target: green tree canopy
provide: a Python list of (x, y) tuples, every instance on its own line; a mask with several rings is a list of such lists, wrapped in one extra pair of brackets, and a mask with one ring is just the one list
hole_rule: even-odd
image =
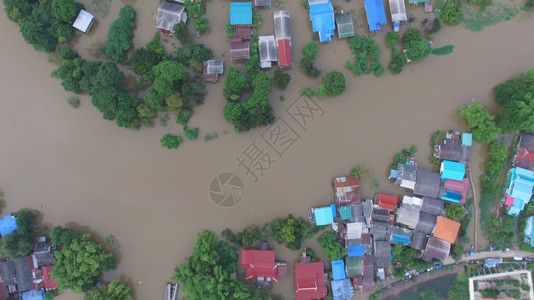
[(494, 121), (494, 117), (478, 102), (477, 103), (465, 106), (461, 106), (459, 109), (460, 116), (468, 121), (468, 127), (472, 130), (473, 138), (477, 141), (483, 143), (487, 143), (498, 136), (501, 131), (499, 127), (498, 128)]
[(93, 289), (86, 293), (83, 300), (134, 300), (130, 293), (130, 287), (126, 285), (121, 283), (117, 280), (113, 280), (108, 284), (98, 289)]
[(345, 80), (344, 74), (338, 71), (333, 71), (328, 73), (327, 72), (324, 82), (326, 88), (327, 94), (331, 96), (335, 96), (339, 95), (346, 89)]
[(386, 35), (386, 46), (392, 48), (399, 42), (400, 38), (400, 34), (397, 32), (388, 31)]
[(183, 141), (183, 139), (182, 137), (170, 134), (166, 134), (162, 137), (161, 142), (162, 146), (168, 149), (174, 149), (178, 148)]
[(503, 83), (498, 85), (494, 88), (495, 100), (501, 107), (497, 117), (497, 124), (504, 132), (523, 131), (527, 131), (534, 130), (534, 68), (525, 73)]
[(450, 0), (446, 1), (440, 0), (442, 1), (438, 1), (437, 7), (439, 8), (439, 18), (445, 23), (449, 25), (457, 25), (461, 20), (463, 16), (463, 12), (460, 4), (458, 0)]
[(338, 260), (342, 258), (348, 254), (348, 250), (339, 243), (331, 232), (326, 232), (317, 239), (321, 247), (325, 253), (328, 260), (332, 261), (333, 260)]
[(14, 231), (8, 235), (3, 236), (0, 240), (0, 256), (9, 258), (15, 260), (23, 257), (29, 254), (33, 249), (33, 243), (37, 213), (27, 208), (22, 208), (14, 214), (17, 216), (16, 223), (18, 227), (18, 230)]
[(311, 59), (316, 58), (317, 55), (319, 50), (319, 47), (316, 42), (310, 41), (303, 46), (302, 51), (305, 57), (309, 58)]
[(102, 52), (103, 56), (110, 58), (115, 62), (123, 62), (126, 58), (126, 54), (132, 46), (133, 30), (136, 26), (135, 21), (136, 15), (135, 10), (132, 6), (126, 5), (119, 10), (119, 18), (111, 24), (108, 33), (108, 39)]
[(113, 270), (117, 266), (112, 255), (104, 252), (101, 245), (90, 241), (90, 235), (86, 234), (79, 236), (67, 229), (56, 227), (52, 230), (51, 239), (53, 243), (61, 248), (54, 252), (54, 267), (51, 275), (58, 280), (58, 286), (60, 290), (71, 289), (75, 292), (86, 292), (95, 286), (101, 273)]
[(462, 300), (469, 299), (469, 282), (468, 277), (464, 274), (466, 273), (460, 273), (453, 284), (449, 289), (447, 296), (448, 296), (448, 300)]
[(283, 71), (280, 69), (276, 69), (274, 73), (274, 76), (273, 80), (276, 86), (282, 90), (285, 90), (287, 87), (291, 79), (291, 76), (287, 73)]
[(448, 204), (445, 208), (446, 216), (450, 219), (457, 221), (463, 217), (465, 213), (465, 212), (462, 205), (454, 204)]
[(56, 18), (67, 23), (73, 23), (78, 14), (80, 9), (78, 8), (73, 0), (51, 0), (51, 4), (53, 12)]

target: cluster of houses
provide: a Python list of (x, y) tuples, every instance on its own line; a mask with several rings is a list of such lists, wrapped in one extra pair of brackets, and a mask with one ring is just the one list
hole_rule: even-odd
[(309, 209), (308, 214), (311, 222), (317, 225), (332, 225), (339, 239), (348, 250), (348, 255), (342, 259), (331, 262), (333, 277), (331, 283), (334, 299), (349, 299), (354, 290), (373, 291), (375, 279), (380, 280), (386, 279), (393, 274), (392, 255), (392, 244), (401, 244), (422, 252), (422, 259), (426, 261), (443, 260), (450, 254), (452, 245), (456, 242), (461, 224), (445, 217), (444, 204), (449, 203), (465, 203), (469, 184), (465, 166), (471, 149), (472, 137), (469, 133), (450, 132), (445, 135), (443, 143), (436, 146), (434, 150), (435, 157), (442, 160), (440, 173), (418, 168), (416, 163), (411, 159), (399, 165), (397, 170), (392, 170), (391, 175), (396, 184), (412, 192), (401, 199), (395, 196), (379, 193), (372, 199), (361, 199), (358, 176), (348, 176), (333, 178), (335, 203), (328, 206)]
[(308, 0), (309, 8), (309, 15), (312, 25), (312, 31), (318, 33), (320, 43), (330, 41), (335, 34), (336, 24), (338, 31), (338, 38), (347, 38), (355, 35), (353, 21), (350, 15), (342, 12), (335, 14), (333, 6), (330, 0)]
[[(57, 288), (58, 283), (56, 279), (52, 279), (50, 275), (53, 267), (53, 249), (51, 244), (43, 237), (38, 239), (37, 243), (35, 244), (33, 253), (17, 260), (0, 259), (0, 300), (4, 300), (8, 299), (10, 294), (19, 295), (22, 300), (45, 300), (45, 291)], [(12, 233), (18, 229), (16, 222), (16, 217), (6, 215), (0, 222), (0, 235), (3, 237)]]

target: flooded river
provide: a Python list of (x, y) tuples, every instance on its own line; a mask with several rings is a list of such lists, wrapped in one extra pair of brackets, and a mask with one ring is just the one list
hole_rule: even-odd
[[(532, 53), (534, 19), (524, 13), (516, 20), (505, 22), (474, 34), (461, 27), (446, 28), (435, 35), (434, 46), (455, 45), (454, 52), (448, 56), (434, 56), (408, 67), (396, 77), (387, 72), (379, 79), (371, 75), (354, 77), (344, 69), (345, 61), (353, 59), (345, 42), (337, 40), (321, 46), (316, 63), (323, 73), (333, 70), (343, 71), (348, 81), (346, 92), (341, 97), (319, 100), (315, 118), (300, 128), (290, 114), (299, 103), (298, 94), (302, 87), (316, 87), (320, 80), (309, 80), (296, 68), (290, 71), (293, 80), (283, 94), (273, 89), (272, 100), (275, 111), (300, 137), (278, 157), (264, 142), (264, 128), (237, 135), (221, 115), (225, 100), (221, 93), (222, 83), (210, 86), (205, 104), (196, 110), (189, 125), (200, 127), (201, 136), (216, 131), (220, 136), (212, 141), (185, 142), (178, 150), (166, 150), (158, 142), (165, 133), (182, 133), (172, 119), (167, 126), (135, 131), (118, 128), (113, 122), (105, 121), (84, 95), (79, 109), (72, 109), (65, 100), (71, 95), (63, 90), (59, 81), (49, 76), (56, 66), (47, 61), (47, 54), (38, 53), (23, 41), (16, 26), (0, 14), (0, 85), (2, 93), (0, 104), (0, 186), (7, 202), (3, 214), (25, 207), (41, 210), (47, 225), (67, 225), (80, 232), (92, 232), (98, 239), (113, 233), (121, 244), (118, 269), (104, 278), (110, 280), (118, 277), (134, 286), (142, 281), (134, 290), (137, 299), (160, 299), (165, 284), (173, 274), (173, 269), (191, 253), (196, 233), (204, 228), (218, 232), (226, 228), (237, 230), (254, 223), (260, 225), (278, 216), (305, 215), (307, 207), (329, 203), (332, 176), (347, 174), (355, 164), (365, 164), (384, 191), (399, 194), (403, 192), (387, 183), (387, 169), (395, 153), (415, 143), (419, 149), (416, 157), (422, 167), (429, 167), (429, 137), (434, 130), (465, 129), (466, 123), (457, 116), (456, 106), (470, 103), (475, 98), (494, 109), (490, 91), (494, 85), (533, 66)], [(244, 192), (241, 202), (230, 208), (219, 208), (210, 199), (209, 188), (211, 179), (223, 172), (233, 172), (243, 180)], [(230, 63), (224, 27), (227, 22), (229, 2), (213, 0), (207, 8), (213, 31), (201, 40)], [(276, 160), (255, 183), (235, 161), (253, 143), (265, 148)], [(301, 57), (300, 48), (311, 39), (306, 12), (297, 1), (287, 1), (284, 8), (292, 13), (293, 37), (293, 54), (297, 63)], [(134, 5), (138, 13), (135, 46), (144, 45), (155, 32), (153, 25), (158, 1), (138, 0)], [(89, 36), (79, 36), (74, 47), (88, 58), (86, 48), (96, 41), (104, 41), (108, 26), (118, 13), (121, 1), (113, 1), (109, 16), (101, 20)], [(291, 277), (278, 284), (272, 292), (288, 299), (293, 297), (293, 281)], [(477, 144), (472, 152), (473, 176), (478, 177), (483, 163), (479, 157), (484, 151)], [(270, 11), (264, 11), (265, 21), (259, 34), (273, 33)], [(298, 255), (284, 250), (281, 257), (291, 263)], [(382, 46), (382, 64), (388, 65), (390, 52)], [(343, 8), (360, 7), (359, 0), (341, 4)], [(57, 299), (82, 299), (81, 295), (66, 294)], [(376, 34), (375, 39), (383, 44), (385, 32)], [(365, 195), (373, 195), (368, 184), (362, 188)], [(95, 10), (88, 1), (84, 1), (88, 10)], [(357, 27), (357, 33), (362, 34), (365, 28)], [(286, 98), (285, 102), (278, 101), (281, 94)], [(169, 39), (168, 45), (179, 42)]]

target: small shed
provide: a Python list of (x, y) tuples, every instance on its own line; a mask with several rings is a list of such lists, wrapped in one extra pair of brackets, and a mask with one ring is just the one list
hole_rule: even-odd
[(79, 13), (72, 26), (80, 31), (85, 33), (89, 31), (92, 26), (94, 22), (94, 16), (90, 13), (82, 9)]
[(230, 2), (230, 25), (252, 25), (252, 2)]
[(375, 31), (382, 30), (381, 25), (387, 24), (387, 21), (384, 7), (383, 0), (365, 0), (364, 3), (367, 17), (369, 29), (371, 31)]
[(222, 60), (209, 60), (203, 63), (203, 81), (206, 82), (214, 83), (218, 81), (219, 79), (219, 74), (223, 74), (224, 72), (224, 61)]
[(270, 8), (271, 6), (271, 0), (254, 0), (254, 6), (257, 7), (263, 7)]
[(260, 67), (263, 68), (269, 68), (272, 66), (272, 62), (276, 62), (278, 58), (277, 55), (276, 43), (275, 40), (274, 35), (270, 35), (266, 36), (259, 36), (259, 40), (258, 43), (259, 47)]
[(336, 26), (337, 24), (338, 36), (340, 38), (346, 38), (355, 36), (355, 34), (353, 22), (352, 18), (350, 14), (346, 13), (347, 14), (336, 14), (335, 18)]
[(250, 45), (249, 41), (245, 41), (238, 37), (230, 39), (230, 48), (231, 60), (241, 60), (250, 58)]
[(334, 280), (342, 280), (346, 278), (345, 269), (345, 265), (343, 260), (336, 260), (331, 262), (332, 271)]
[(168, 2), (164, 1), (160, 5), (157, 10), (155, 27), (161, 29), (165, 33), (173, 35), (175, 26), (181, 22), (184, 23), (187, 21), (187, 15), (185, 11), (185, 7), (182, 5)]

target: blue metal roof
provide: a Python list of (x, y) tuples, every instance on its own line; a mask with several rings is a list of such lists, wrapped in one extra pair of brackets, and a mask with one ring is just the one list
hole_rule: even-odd
[(15, 231), (19, 229), (16, 223), (16, 217), (9, 215), (5, 215), (3, 219), (0, 220), (0, 234), (1, 236), (5, 236), (10, 234), (14, 231)]
[(462, 145), (468, 146), (472, 146), (472, 134), (470, 133), (463, 133), (462, 136)]
[(518, 216), (520, 212), (520, 210), (518, 208), (514, 207), (510, 207), (507, 214), (513, 216)]
[(381, 24), (387, 24), (386, 14), (384, 8), (383, 0), (365, 0), (365, 6), (367, 17), (370, 32), (372, 31), (382, 30)]
[(27, 291), (22, 294), (22, 300), (43, 300), (45, 299), (44, 290), (40, 289), (42, 290), (33, 290)]
[(335, 27), (334, 10), (331, 2), (329, 0), (322, 3), (310, 4), (309, 7), (309, 11), (310, 19), (312, 23), (312, 31), (319, 33), (320, 42), (331, 41), (331, 36), (335, 35)]
[(230, 2), (230, 25), (248, 25), (252, 24), (252, 2)]
[(348, 256), (350, 257), (359, 256), (363, 256), (365, 252), (364, 247), (365, 246), (360, 245), (358, 246), (349, 246), (348, 249)]
[(336, 217), (337, 215), (336, 205), (335, 204), (331, 204), (330, 206), (332, 210), (332, 213), (333, 217)]
[(315, 213), (316, 225), (320, 226), (323, 225), (328, 225), (333, 223), (333, 216), (332, 209), (329, 205), (328, 207), (324, 207), (318, 208), (315, 209)]
[(398, 170), (391, 169), (390, 172), (389, 180), (390, 179), (397, 179), (398, 177)]
[(443, 197), (441, 199), (455, 203), (459, 203), (462, 198), (462, 196), (461, 194), (454, 191), (446, 190), (445, 189)]
[(345, 270), (344, 260), (336, 260), (331, 262), (332, 269), (333, 275), (333, 280), (341, 280), (346, 279)]
[(503, 262), (502, 261), (501, 259), (495, 259), (492, 258), (484, 260), (486, 261), (485, 266), (488, 267), (494, 267), (499, 264)]
[(462, 163), (444, 160), (442, 163), (441, 168), (441, 177), (443, 180), (448, 179), (456, 180), (458, 181), (462, 181), (465, 175), (465, 165)]
[(407, 245), (411, 242), (409, 237), (404, 235), (394, 234), (392, 234), (391, 238), (391, 242), (394, 243), (399, 243), (403, 245)]

